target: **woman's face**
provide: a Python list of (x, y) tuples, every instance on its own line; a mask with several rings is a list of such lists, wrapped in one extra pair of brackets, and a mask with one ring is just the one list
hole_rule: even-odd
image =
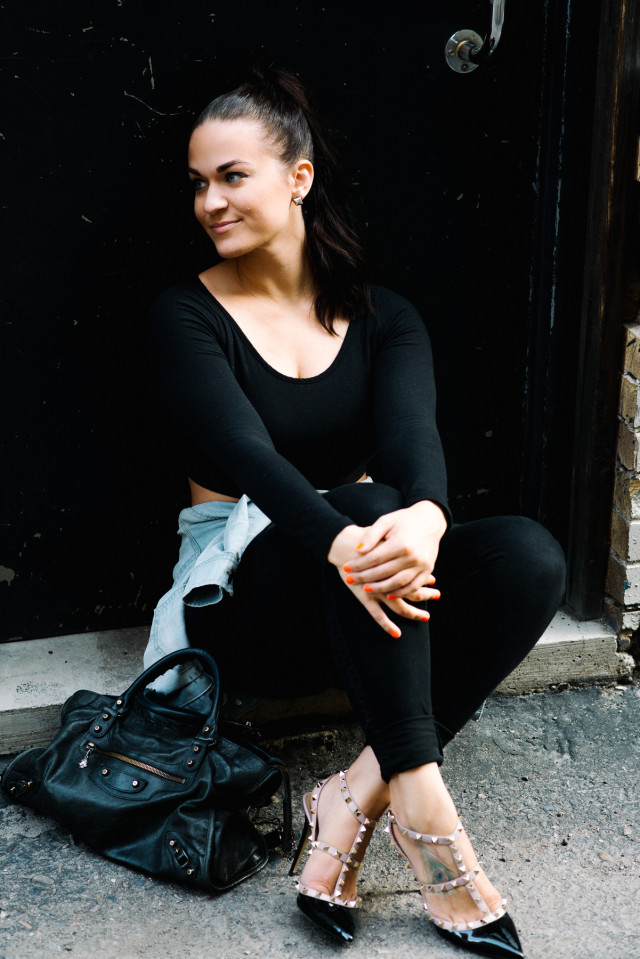
[(189, 145), (188, 159), (189, 175), (195, 191), (194, 209), (197, 220), (214, 242), (218, 254), (225, 259), (237, 257), (260, 248), (276, 248), (283, 239), (287, 240), (304, 232), (300, 210), (292, 201), (292, 196), (305, 195), (311, 183), (313, 172), (310, 162), (301, 160), (290, 169), (284, 165), (267, 139), (263, 124), (249, 119), (207, 121), (193, 131)]

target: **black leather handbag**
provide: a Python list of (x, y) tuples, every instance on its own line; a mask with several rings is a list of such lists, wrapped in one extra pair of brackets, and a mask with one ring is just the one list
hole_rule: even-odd
[[(61, 708), (62, 729), (47, 748), (30, 748), (16, 757), (2, 773), (2, 789), (9, 798), (60, 821), (81, 841), (116, 862), (168, 880), (176, 880), (217, 893), (228, 889), (262, 869), (268, 861), (270, 845), (280, 845), (285, 853), (291, 849), (291, 805), (289, 779), (285, 766), (254, 743), (250, 727), (219, 718), (220, 686), (216, 663), (207, 652), (190, 648), (167, 655), (138, 677), (126, 692), (118, 698), (80, 689)], [(171, 697), (164, 697), (145, 687), (168, 669), (190, 660), (198, 662), (211, 679), (205, 713), (171, 704)], [(256, 828), (254, 819), (280, 789), (282, 793), (282, 829), (268, 837)]]

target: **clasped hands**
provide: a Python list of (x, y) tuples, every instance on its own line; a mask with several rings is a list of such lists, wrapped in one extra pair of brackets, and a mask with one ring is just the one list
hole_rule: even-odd
[(385, 514), (369, 527), (347, 526), (335, 537), (327, 557), (337, 569), (345, 584), (365, 607), (374, 620), (393, 638), (399, 638), (401, 630), (387, 615), (386, 607), (405, 618), (416, 620), (428, 620), (430, 614), (410, 604), (440, 598), (440, 591), (433, 588), (435, 581), (433, 573), (440, 540), (448, 525), (440, 506), (430, 501), (420, 501), (412, 506)]

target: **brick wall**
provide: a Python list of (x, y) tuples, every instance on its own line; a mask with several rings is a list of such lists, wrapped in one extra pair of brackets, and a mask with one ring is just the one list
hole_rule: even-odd
[(626, 335), (620, 393), (618, 441), (614, 500), (611, 527), (611, 544), (606, 583), (605, 608), (619, 634), (619, 649), (623, 651), (629, 648), (634, 634), (640, 627), (640, 322), (625, 325)]

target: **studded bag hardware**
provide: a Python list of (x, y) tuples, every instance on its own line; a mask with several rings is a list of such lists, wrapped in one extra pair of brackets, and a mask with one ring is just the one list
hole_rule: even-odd
[[(169, 654), (140, 675), (121, 697), (112, 697), (85, 690), (74, 693), (61, 708), (62, 729), (47, 748), (30, 748), (16, 757), (3, 772), (1, 786), (7, 797), (61, 822), (81, 841), (116, 862), (168, 880), (177, 880), (215, 892), (227, 890), (265, 867), (271, 847), (278, 845), (287, 853), (291, 847), (291, 802), (288, 772), (282, 762), (260, 748), (249, 726), (221, 719), (219, 712), (220, 689), (217, 665), (208, 652), (189, 648)], [(198, 661), (211, 680), (204, 713), (171, 704), (171, 699), (146, 688), (152, 681), (172, 667), (188, 661)], [(257, 810), (268, 805), (278, 791), (282, 792), (282, 827), (265, 836), (254, 824)]]

